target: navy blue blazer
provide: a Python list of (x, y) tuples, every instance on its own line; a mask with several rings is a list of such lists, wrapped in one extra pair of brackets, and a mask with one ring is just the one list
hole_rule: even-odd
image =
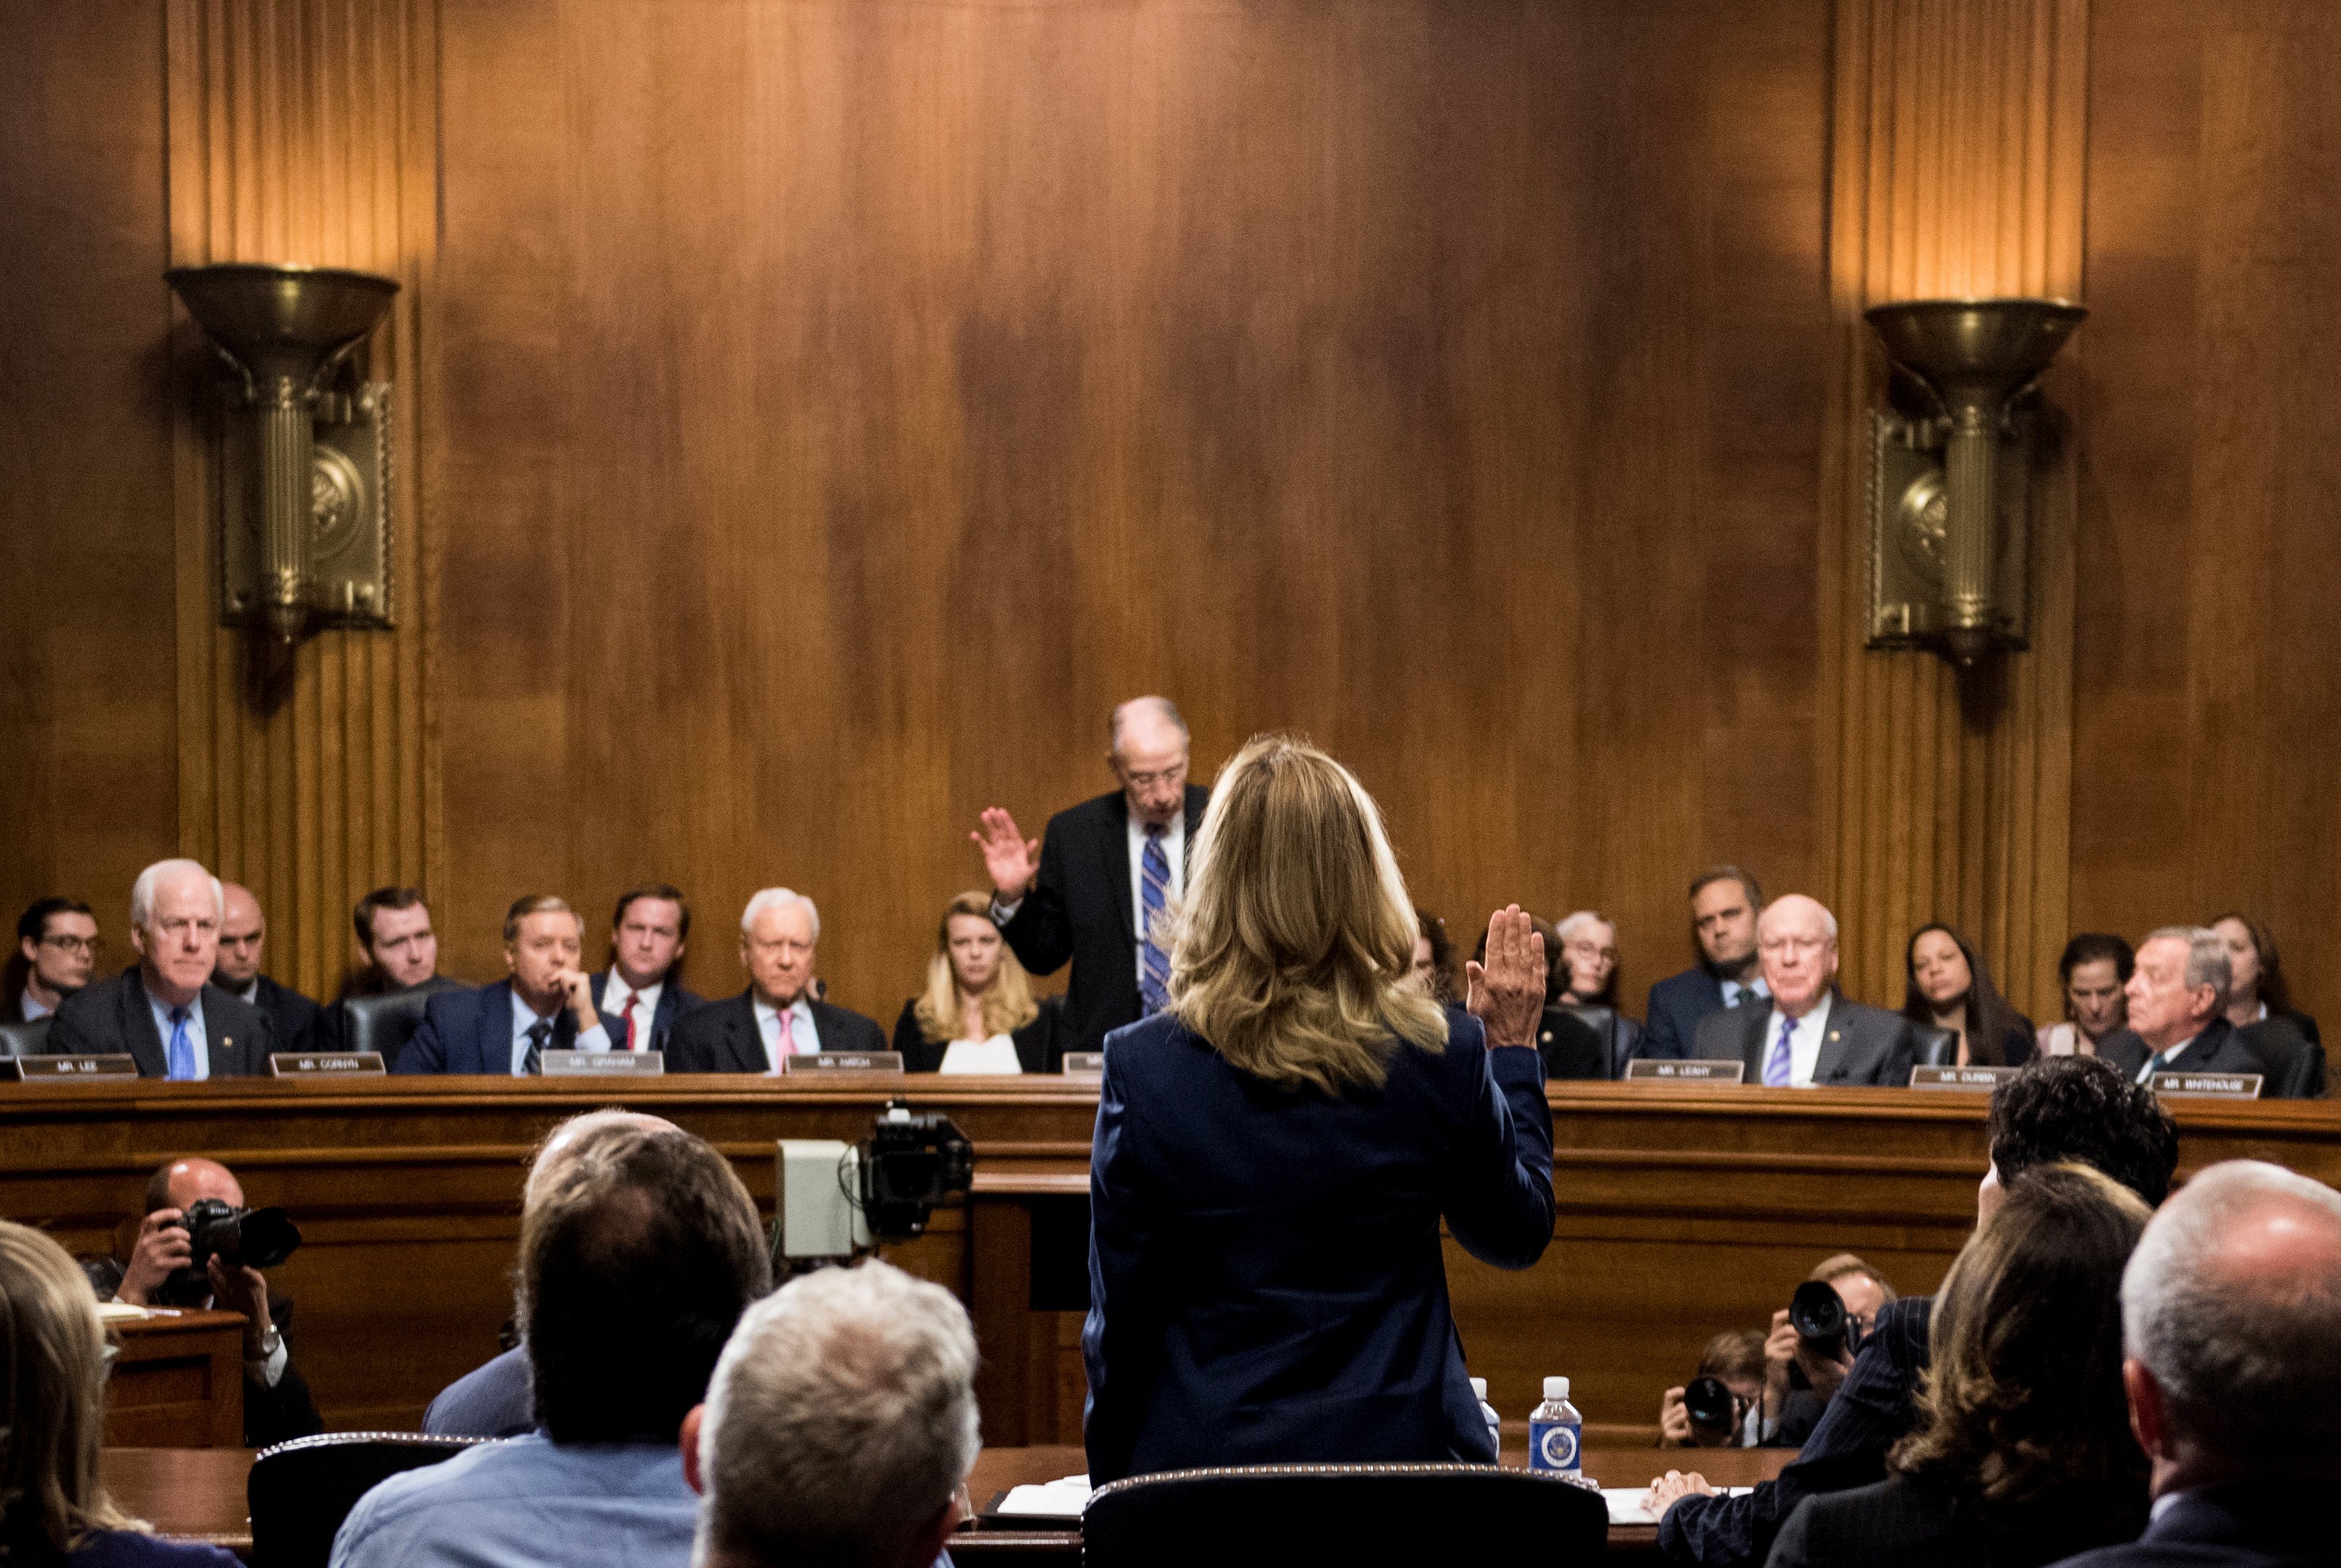
[(1082, 1338), (1090, 1389), (1084, 1433), (1091, 1483), (1185, 1466), (1273, 1463), (1494, 1461), (1449, 1309), (1439, 1222), (1472, 1255), (1501, 1268), (1527, 1269), (1544, 1253), (1554, 1225), (1550, 1119), (1536, 1051), (1487, 1049), (1479, 1022), (1450, 1007), (1449, 1045), (1437, 1054), (1400, 1045), (1383, 1087), (1332, 1097), (1313, 1090), (1284, 1091), (1240, 1072), (1167, 1014), (1109, 1035), (1091, 1162), (1091, 1305)]
[(2182, 1492), (2134, 1543), (2105, 1547), (2067, 1559), (2056, 1568), (2308, 1568), (2335, 1562), (2330, 1500), (2316, 1486), (2278, 1479)]
[[(641, 1049), (663, 1052), (675, 1023), (687, 1013), (705, 1004), (705, 999), (671, 982), (663, 986), (650, 1023), (649, 1038), (641, 1044)], [(605, 969), (593, 973), (590, 982), (591, 996), (596, 1010), (612, 1018), (603, 1007), (603, 998), (610, 973)], [(624, 1049), (623, 1018), (619, 1018), (612, 1030), (613, 1047)]]
[[(511, 982), (506, 980), (476, 989), (453, 989), (432, 995), (422, 1023), (389, 1070), (394, 1074), (478, 1074), (511, 1075), (514, 999)], [(572, 1011), (564, 1006), (553, 1015), (553, 1030), (547, 1049), (573, 1049), (577, 1030)], [(623, 1022), (603, 1015), (602, 1021), (614, 1042), (623, 1041)]]
[(1649, 990), (1639, 1043), (1631, 1053), (1636, 1058), (1692, 1058), (1698, 1024), (1705, 1018), (1726, 1008), (1721, 984), (1704, 965), (1658, 981)]

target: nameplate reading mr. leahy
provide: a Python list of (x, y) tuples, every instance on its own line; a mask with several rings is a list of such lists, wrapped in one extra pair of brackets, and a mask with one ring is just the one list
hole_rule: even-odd
[(2014, 1075), (2019, 1069), (2007, 1066), (1919, 1066), (1913, 1067), (1909, 1086), (1915, 1089), (1948, 1090), (1989, 1093), (2001, 1081)]
[(1629, 1064), (1625, 1078), (1630, 1082), (1659, 1082), (1682, 1084), (1740, 1084), (1744, 1078), (1747, 1064), (1742, 1061), (1661, 1059), (1637, 1059)]
[(1104, 1054), (1103, 1051), (1089, 1052), (1067, 1051), (1062, 1057), (1060, 1070), (1062, 1074), (1070, 1076), (1101, 1076), (1104, 1066)]
[(16, 1058), (0, 1058), (0, 1081), (57, 1082), (134, 1078), (139, 1075), (134, 1057), (127, 1054), (80, 1055), (39, 1055)]
[(892, 1052), (848, 1053), (825, 1051), (790, 1055), (785, 1060), (785, 1071), (790, 1074), (811, 1072), (845, 1073), (878, 1073), (899, 1074), (904, 1069), (902, 1053)]
[(2150, 1086), (2158, 1096), (2208, 1097), (2250, 1100), (2260, 1098), (2265, 1075), (2256, 1074), (2216, 1074), (2167, 1072), (2154, 1074)]
[(664, 1053), (658, 1051), (629, 1052), (590, 1052), (569, 1050), (545, 1050), (541, 1054), (541, 1073), (545, 1076), (657, 1076), (664, 1074)]
[(384, 1057), (379, 1052), (351, 1052), (344, 1053), (273, 1053), (269, 1058), (271, 1077), (344, 1076), (366, 1076), (384, 1075), (386, 1070)]

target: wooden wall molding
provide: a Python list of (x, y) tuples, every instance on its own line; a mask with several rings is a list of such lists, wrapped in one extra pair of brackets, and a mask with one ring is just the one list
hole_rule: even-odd
[[(2031, 295), (2081, 298), (2088, 0), (1842, 0), (1837, 8), (1829, 278), (1833, 333), (1820, 531), (1821, 841), (1824, 886), (1843, 929), (1843, 974), (1848, 994), (1888, 1001), (1902, 994), (1903, 944), (1915, 927), (1935, 918), (1955, 923), (1977, 943), (2007, 994), (2037, 1017), (2060, 1017), (2055, 971), (2069, 914), (2074, 627), (2074, 494), (2068, 454), (2035, 522), (2032, 649), (1966, 684), (1933, 654), (1866, 652), (1866, 412), (1882, 391), (1885, 362), (1861, 312), (1885, 301), (1951, 295)], [(2087, 329), (2047, 384), (2050, 403), (2074, 414)]]
[(396, 276), (403, 287), (372, 345), (371, 375), (393, 383), (394, 631), (327, 631), (302, 644), (273, 698), (259, 702), (251, 690), (249, 644), (218, 624), (218, 514), (210, 432), (198, 391), (210, 358), (192, 318), (174, 307), (174, 498), (177, 548), (179, 834), (182, 850), (254, 889), (270, 918), (269, 970), (310, 994), (331, 995), (348, 954), (347, 912), (360, 893), (387, 882), (428, 885), (439, 859), (437, 731), (425, 700), (432, 684), (432, 554), (417, 480), (422, 439), (417, 301), (427, 286), (436, 235), (436, 0), (170, 0), (166, 13), (167, 198), (171, 265), (253, 260), (348, 266)]

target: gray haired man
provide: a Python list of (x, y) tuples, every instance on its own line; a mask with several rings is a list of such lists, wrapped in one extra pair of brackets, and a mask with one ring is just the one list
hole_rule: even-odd
[(2134, 974), (2127, 984), (2128, 1027), (2101, 1041), (2097, 1053), (2138, 1083), (2148, 1083), (2156, 1073), (2257, 1074), (2263, 1071), (2260, 1058), (2243, 1043), (2225, 1015), (2233, 972), (2223, 941), (2209, 928), (2173, 926), (2154, 931), (2138, 945)]

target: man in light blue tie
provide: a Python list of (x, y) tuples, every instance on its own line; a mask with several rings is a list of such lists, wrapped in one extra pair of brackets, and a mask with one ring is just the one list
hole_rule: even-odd
[(1805, 894), (1788, 894), (1766, 906), (1757, 924), (1757, 953), (1770, 1005), (1753, 1003), (1709, 1014), (1698, 1026), (1693, 1055), (1707, 1059), (1743, 1061), (1748, 1070), (1745, 1081), (1774, 1089), (1845, 1084), (1908, 1085), (1916, 1047), (1908, 1021), (1898, 1014), (1848, 1001), (1833, 990), (1838, 962), (1837, 922), (1828, 908)]
[(192, 860), (172, 859), (145, 867), (134, 884), (131, 901), (132, 941), (140, 961), (135, 966), (77, 993), (60, 1008), (45, 1045), (49, 1054), (73, 1055), (130, 1054), (143, 1076), (190, 1081), (223, 1076), (265, 1074), (271, 1043), (270, 1024), (260, 1010), (210, 982), (215, 965), (224, 904), (223, 884), (204, 867)]

